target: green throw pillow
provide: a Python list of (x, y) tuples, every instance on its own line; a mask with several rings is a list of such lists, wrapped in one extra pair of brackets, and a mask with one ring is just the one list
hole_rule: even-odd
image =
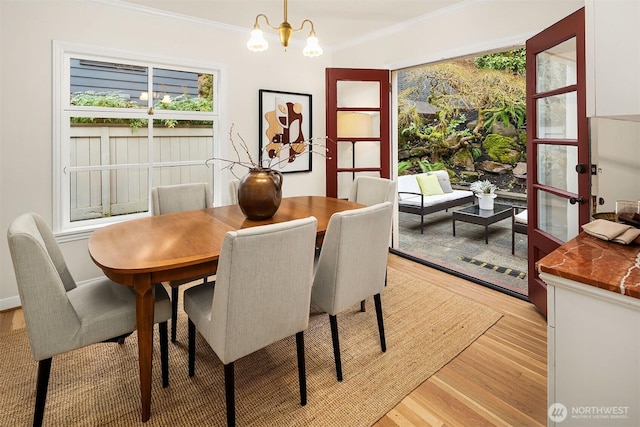
[(441, 187), (439, 183), (437, 175), (424, 175), (420, 174), (416, 178), (421, 189), (422, 194), (426, 196), (436, 195), (440, 195), (445, 194)]

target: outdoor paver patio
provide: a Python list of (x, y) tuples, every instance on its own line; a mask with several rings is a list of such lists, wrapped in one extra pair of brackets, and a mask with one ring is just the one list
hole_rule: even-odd
[[(426, 215), (424, 233), (420, 235), (420, 222), (415, 215), (399, 213), (399, 249), (412, 255), (493, 284), (526, 295), (527, 293), (527, 235), (515, 234), (515, 255), (511, 255), (511, 217), (507, 218), (491, 225), (489, 229), (489, 244), (485, 244), (485, 229), (474, 224), (460, 222), (456, 224), (457, 232), (454, 238), (451, 233), (452, 221), (452, 211)], [(517, 272), (525, 273), (523, 278), (518, 277)], [(480, 266), (482, 262), (490, 265)], [(500, 270), (495, 272), (491, 267)]]

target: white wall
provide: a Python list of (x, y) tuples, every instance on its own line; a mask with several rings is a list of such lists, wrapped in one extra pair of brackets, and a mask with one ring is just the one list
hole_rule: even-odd
[(418, 17), (412, 23), (378, 32), (377, 37), (372, 37), (345, 44), (333, 50), (333, 67), (379, 68), (384, 67), (394, 70), (487, 51), (503, 49), (523, 44), (528, 38), (584, 6), (584, 0), (467, 0), (455, 6), (427, 17)]
[[(454, 9), (383, 34), (374, 40), (361, 40), (361, 46), (347, 45), (314, 59), (304, 58), (294, 44), (285, 54), (274, 40), (266, 53), (254, 54), (246, 50), (247, 31), (217, 28), (198, 21), (188, 22), (157, 15), (150, 15), (97, 2), (0, 0), (0, 168), (0, 230), (6, 230), (13, 219), (21, 213), (35, 211), (52, 224), (52, 53), (52, 40), (58, 40), (142, 52), (155, 55), (226, 63), (228, 81), (226, 100), (228, 109), (227, 124), (235, 123), (235, 128), (257, 151), (258, 115), (258, 89), (269, 89), (313, 94), (313, 136), (324, 136), (324, 67), (381, 68), (395, 69), (478, 52), (522, 44), (528, 37), (581, 7), (583, 0), (470, 0), (464, 3), (465, 9)], [(285, 175), (284, 196), (304, 194), (324, 194), (325, 177), (324, 158), (315, 156), (312, 173)], [(101, 274), (89, 258), (85, 240), (62, 243), (62, 248), (74, 278), (79, 281), (88, 280)], [(19, 304), (7, 243), (0, 245), (0, 311)]]

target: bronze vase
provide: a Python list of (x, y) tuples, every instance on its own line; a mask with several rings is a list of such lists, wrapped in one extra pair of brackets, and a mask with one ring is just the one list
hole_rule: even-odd
[(255, 220), (261, 220), (271, 218), (276, 212), (280, 205), (282, 197), (282, 190), (283, 176), (280, 171), (271, 169), (255, 168), (250, 170), (248, 174), (240, 181), (238, 189), (238, 203), (243, 213), (248, 219)]

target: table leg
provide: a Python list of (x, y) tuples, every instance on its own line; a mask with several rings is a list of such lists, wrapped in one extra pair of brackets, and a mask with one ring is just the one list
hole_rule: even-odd
[(150, 277), (142, 277), (135, 282), (134, 289), (136, 296), (136, 312), (138, 340), (140, 385), (142, 412), (142, 421), (145, 422), (150, 418), (151, 408), (151, 388), (152, 366), (153, 332), (154, 304), (153, 286), (150, 281)]
[(488, 244), (488, 225), (485, 225), (485, 243)]
[(452, 226), (453, 230), (453, 235), (455, 238), (455, 224), (456, 220), (454, 219), (452, 220), (453, 228)]

